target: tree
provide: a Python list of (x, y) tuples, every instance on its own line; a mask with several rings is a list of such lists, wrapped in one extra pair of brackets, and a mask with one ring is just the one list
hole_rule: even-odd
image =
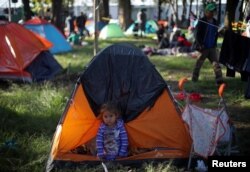
[(161, 1), (163, 0), (158, 0), (158, 18), (157, 16), (158, 20), (161, 20), (161, 15), (162, 11), (161, 6), (163, 2)]
[(218, 5), (218, 13), (217, 20), (220, 25), (221, 21), (221, 0), (219, 0)]
[(108, 19), (105, 19), (110, 17), (109, 8), (109, 0), (102, 0), (102, 3), (100, 3), (99, 8), (99, 21), (104, 21), (106, 22), (107, 20)]
[(131, 14), (131, 4), (130, 0), (119, 0), (118, 13), (118, 17), (120, 24), (121, 25), (123, 29), (127, 29), (130, 25), (132, 23)]
[(52, 0), (52, 17), (51, 22), (57, 26), (62, 32), (63, 30), (64, 26), (63, 22), (64, 24), (64, 18), (61, 16), (63, 16), (62, 12), (62, 8), (63, 0)]
[(232, 28), (231, 22), (232, 23), (234, 21), (235, 17), (235, 13), (239, 0), (228, 0), (226, 6), (226, 10), (225, 21), (224, 23), (226, 28), (231, 30)]
[(182, 8), (183, 6), (182, 13), (182, 22), (186, 19), (187, 11), (187, 0), (182, 0)]
[(31, 2), (28, 0), (22, 0), (23, 5), (24, 17), (24, 21), (26, 21), (30, 19), (31, 19), (32, 15), (32, 13), (29, 3)]
[(182, 11), (181, 18), (179, 26), (180, 24), (180, 26), (185, 28), (188, 27), (189, 23), (187, 20), (187, 0), (182, 0)]
[(178, 0), (171, 0), (170, 3), (171, 6), (173, 10), (173, 14), (175, 17), (175, 22), (178, 26), (179, 21), (178, 16), (179, 16), (178, 11)]
[(190, 0), (189, 9), (189, 19), (190, 17), (190, 16), (192, 12), (191, 13), (192, 9), (192, 5), (194, 0)]
[[(160, 9), (162, 8), (160, 7), (162, 3), (168, 3), (172, 9), (174, 18), (174, 22), (176, 23), (180, 23), (178, 17), (179, 13), (178, 15), (178, 0), (159, 0), (158, 3), (158, 9)], [(161, 10), (160, 10), (158, 14), (159, 15), (158, 18), (159, 19), (161, 14)]]
[(161, 7), (163, 3), (164, 4), (170, 3), (171, 0), (158, 0), (158, 6), (157, 4), (158, 8), (158, 17), (157, 15), (158, 20), (161, 20), (161, 15), (162, 11)]

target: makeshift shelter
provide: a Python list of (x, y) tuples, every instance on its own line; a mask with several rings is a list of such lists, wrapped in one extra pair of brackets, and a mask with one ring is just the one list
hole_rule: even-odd
[(114, 23), (110, 23), (108, 24), (102, 28), (101, 33), (100, 31), (99, 38), (101, 39), (116, 38), (118, 38), (125, 37), (125, 36), (122, 30), (118, 24)]
[(157, 22), (158, 26), (160, 25), (164, 25), (162, 26), (166, 27), (168, 26), (168, 21), (162, 20), (158, 20)]
[(62, 53), (67, 52), (72, 50), (72, 49), (71, 45), (67, 41), (64, 36), (54, 25), (43, 19), (41, 19), (37, 17), (35, 17), (25, 22), (24, 25), (26, 28), (38, 34), (53, 43), (53, 47), (50, 48), (50, 52), (54, 54), (58, 53)]
[[(36, 81), (40, 81), (52, 78), (56, 74), (63, 68), (59, 65), (50, 53), (45, 53), (47, 51), (52, 47), (52, 44), (47, 40), (32, 32), (25, 28), (21, 25), (15, 23), (11, 23), (4, 21), (0, 21), (0, 74), (0, 79), (8, 79), (25, 81), (29, 82)], [(44, 61), (42, 64), (41, 62), (45, 60), (45, 54), (49, 57), (46, 58), (46, 66)], [(53, 66), (49, 61), (47, 60), (53, 61)], [(31, 67), (35, 65), (37, 67)], [(39, 63), (36, 61), (41, 61)]]
[(32, 78), (33, 81), (38, 82), (52, 79), (56, 75), (62, 71), (62, 67), (61, 66), (55, 59), (52, 54), (48, 51), (42, 51), (26, 69), (26, 71), (27, 71), (31, 74)]
[(135, 24), (137, 23), (132, 23), (127, 29), (125, 32), (125, 35), (130, 35), (134, 34)]
[(175, 103), (166, 83), (149, 60), (140, 49), (128, 44), (114, 44), (104, 49), (95, 56), (78, 80), (74, 90), (67, 104), (63, 114), (58, 124), (53, 138), (51, 150), (47, 164), (47, 172), (63, 164), (69, 165), (71, 163), (77, 164), (92, 163), (101, 163), (95, 154), (81, 153), (76, 153), (74, 150), (84, 145), (94, 153), (95, 137), (101, 121), (97, 118), (100, 105), (108, 101), (114, 101), (119, 103), (122, 113), (122, 117), (125, 122), (125, 127), (127, 131), (129, 140), (129, 150), (130, 154), (128, 157), (117, 160), (118, 162), (139, 161), (154, 159), (162, 160), (168, 158), (184, 158), (188, 157), (191, 146), (191, 140), (183, 121), (179, 110)]
[[(147, 34), (152, 33), (156, 33), (159, 28), (157, 23), (153, 20), (149, 20), (146, 22), (145, 31)], [(126, 35), (130, 35), (134, 34), (133, 28), (134, 30), (135, 26), (135, 23), (138, 23), (138, 21), (135, 21), (135, 22), (131, 24), (128, 28), (125, 33)]]
[(156, 33), (156, 32), (159, 28), (157, 23), (153, 20), (148, 20), (146, 23), (146, 28), (145, 32), (148, 33)]
[[(94, 21), (92, 20), (87, 20), (87, 21), (85, 25), (87, 30), (89, 31), (90, 35), (94, 34), (95, 30), (94, 32)], [(106, 23), (102, 21), (98, 21), (97, 24), (97, 32), (100, 32), (102, 29), (106, 24)]]

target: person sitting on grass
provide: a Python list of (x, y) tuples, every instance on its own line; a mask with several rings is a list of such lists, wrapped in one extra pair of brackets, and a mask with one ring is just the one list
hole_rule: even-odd
[(80, 34), (75, 31), (73, 31), (73, 33), (72, 31), (67, 39), (68, 42), (72, 45), (81, 45), (81, 38)]
[(119, 118), (120, 112), (115, 104), (109, 102), (102, 105), (100, 111), (100, 117), (102, 121), (101, 125), (100, 126), (96, 137), (96, 141), (97, 155), (100, 160), (114, 160), (117, 158), (122, 157), (126, 157), (128, 154), (128, 140), (127, 133), (124, 126), (124, 122)]

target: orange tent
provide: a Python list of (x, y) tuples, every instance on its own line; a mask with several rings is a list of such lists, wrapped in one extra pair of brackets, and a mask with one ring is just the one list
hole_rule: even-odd
[(163, 25), (165, 27), (169, 26), (168, 25), (168, 21), (163, 20), (159, 20), (157, 23), (159, 24), (157, 25)]
[(114, 101), (119, 102), (121, 109), (123, 118), (128, 135), (129, 141), (129, 148), (130, 156), (117, 160), (120, 163), (130, 160), (162, 159), (175, 158), (187, 158), (189, 154), (191, 146), (191, 141), (190, 136), (181, 117), (180, 111), (175, 103), (166, 83), (148, 59), (141, 50), (128, 44), (114, 44), (99, 52), (90, 63), (78, 81), (57, 127), (54, 136), (47, 166), (47, 171), (52, 170), (58, 163), (62, 164), (68, 162), (82, 163), (87, 162), (99, 162), (95, 154), (74, 152), (79, 146), (84, 146), (93, 150), (95, 145), (95, 137), (101, 121), (97, 118), (98, 110), (101, 104), (107, 101)]
[(26, 29), (21, 25), (14, 23), (4, 21), (0, 21), (0, 74), (0, 78), (13, 78), (23, 80), (31, 81), (31, 75), (24, 69), (43, 51), (45, 51), (52, 47), (52, 44), (47, 40), (36, 35), (32, 32)]

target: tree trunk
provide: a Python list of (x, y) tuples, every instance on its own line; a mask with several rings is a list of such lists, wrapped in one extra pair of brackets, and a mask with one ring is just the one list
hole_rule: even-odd
[(23, 7), (24, 15), (24, 21), (26, 21), (30, 19), (31, 19), (32, 15), (32, 13), (31, 9), (29, 5), (29, 0), (22, 0), (22, 1), (24, 8)]
[(220, 25), (221, 21), (221, 0), (219, 0), (218, 12), (218, 16), (217, 20)]
[(122, 28), (123, 30), (124, 28), (124, 30), (128, 28), (132, 22), (131, 15), (131, 3), (130, 1), (120, 0), (119, 0), (118, 15), (119, 22)]
[(99, 29), (97, 29), (98, 11), (100, 10), (96, 9), (98, 2), (98, 0), (93, 0), (93, 9), (94, 25), (94, 45), (93, 49), (94, 47), (93, 52), (94, 56), (97, 54), (98, 50), (98, 35), (97, 30)]
[(196, 16), (199, 16), (199, 7), (198, 2), (200, 1), (196, 0)]
[(171, 1), (169, 2), (172, 8), (173, 14), (171, 15), (174, 15), (174, 23), (178, 26), (179, 25), (178, 12), (178, 1), (176, 0)]
[(183, 7), (182, 12), (182, 19), (186, 19), (187, 11), (187, 1), (186, 0), (182, 0), (182, 4), (183, 2), (182, 7)]
[(53, 0), (52, 3), (52, 20), (51, 20), (53, 24), (56, 24), (54, 25), (58, 27), (57, 28), (63, 32), (64, 26), (64, 17), (61, 16), (63, 16), (62, 11), (62, 0)]
[(188, 15), (189, 13), (189, 20), (191, 15), (192, 9), (193, 0), (190, 0), (189, 10)]
[(100, 3), (99, 8), (99, 21), (101, 21), (108, 22), (108, 18), (110, 18), (109, 7), (109, 0), (102, 0), (102, 3)]
[(162, 1), (160, 0), (158, 0), (158, 20), (162, 20), (161, 19), (162, 8), (161, 10)]
[(224, 24), (226, 28), (232, 30), (232, 26), (231, 24), (235, 19), (235, 11), (237, 7), (237, 3), (238, 5), (239, 0), (227, 0), (226, 9), (225, 21)]
[(240, 15), (239, 16), (239, 21), (243, 21), (244, 15), (243, 7), (244, 1), (245, 0), (242, 0), (240, 6), (239, 11)]
[(191, 18), (191, 13), (193, 13), (194, 14), (192, 10), (192, 8), (193, 0), (190, 0), (190, 2), (188, 12), (188, 26), (190, 26), (190, 24), (191, 20), (194, 20), (193, 16), (192, 19)]

